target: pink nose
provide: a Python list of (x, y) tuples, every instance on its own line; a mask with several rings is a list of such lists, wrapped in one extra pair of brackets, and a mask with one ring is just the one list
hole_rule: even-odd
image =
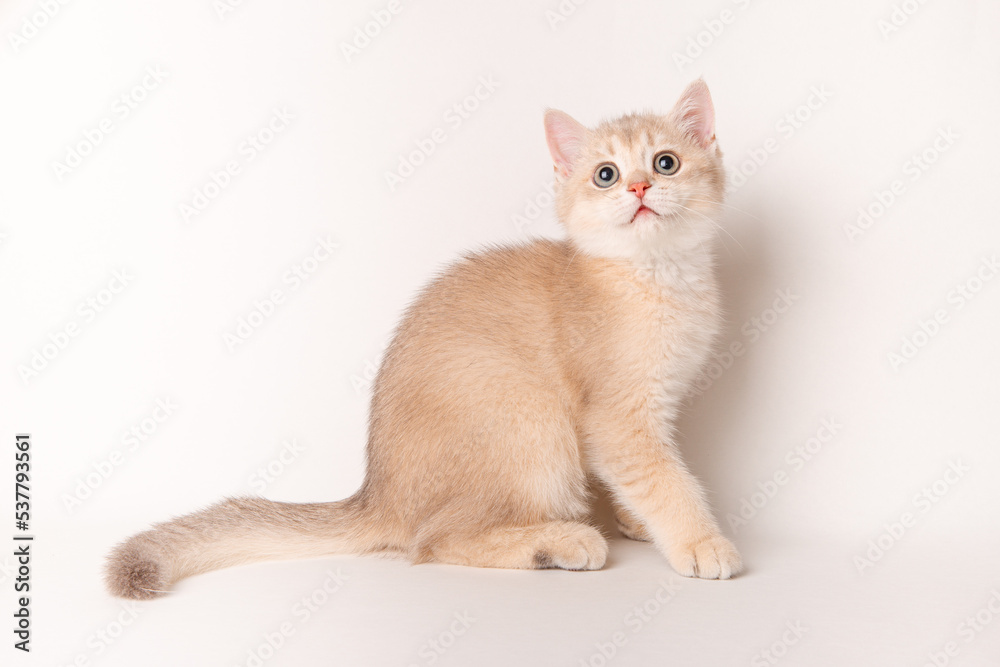
[(649, 188), (650, 184), (644, 181), (629, 184), (627, 189), (628, 189), (634, 192), (640, 200), (644, 195), (645, 190)]

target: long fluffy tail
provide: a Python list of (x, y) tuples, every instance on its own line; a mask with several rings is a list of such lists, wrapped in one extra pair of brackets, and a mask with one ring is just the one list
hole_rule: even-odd
[(149, 530), (135, 535), (116, 547), (109, 555), (104, 580), (112, 594), (125, 598), (149, 599), (165, 592), (176, 582), (186, 577), (231, 566), (266, 560), (319, 557), (347, 553), (358, 553), (369, 550), (372, 541), (360, 502), (354, 497), (339, 502), (307, 504), (282, 503), (256, 498), (235, 498), (226, 500), (201, 511), (158, 524)]

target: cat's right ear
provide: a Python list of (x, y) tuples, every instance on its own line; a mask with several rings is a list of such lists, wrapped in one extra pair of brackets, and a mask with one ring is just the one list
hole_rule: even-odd
[(544, 121), (547, 144), (558, 176), (563, 178), (569, 176), (573, 165), (580, 153), (586, 138), (587, 128), (562, 111), (551, 109), (545, 111)]

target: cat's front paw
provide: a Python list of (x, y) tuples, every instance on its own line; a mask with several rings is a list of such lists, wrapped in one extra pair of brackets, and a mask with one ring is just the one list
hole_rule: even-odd
[(704, 538), (689, 545), (678, 546), (669, 550), (668, 561), (679, 575), (709, 579), (728, 579), (742, 570), (742, 563), (739, 553), (731, 542), (720, 534)]

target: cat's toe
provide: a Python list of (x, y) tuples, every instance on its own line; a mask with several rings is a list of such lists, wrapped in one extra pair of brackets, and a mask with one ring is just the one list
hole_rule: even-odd
[(540, 545), (534, 556), (535, 568), (559, 568), (569, 570), (592, 570), (601, 569), (606, 562), (608, 551), (607, 541), (594, 527), (583, 524), (570, 524), (562, 534), (552, 536)]
[(694, 577), (706, 579), (728, 579), (742, 571), (742, 563), (739, 553), (730, 541), (718, 534), (698, 541), (692, 544), (673, 549), (668, 557), (671, 565), (682, 576)]

